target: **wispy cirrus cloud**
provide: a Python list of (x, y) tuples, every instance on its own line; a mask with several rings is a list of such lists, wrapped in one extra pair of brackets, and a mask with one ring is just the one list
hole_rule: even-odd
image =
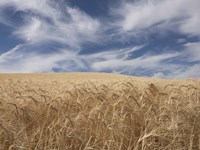
[[(85, 68), (80, 62), (78, 54), (81, 48), (81, 45), (87, 42), (95, 42), (98, 38), (98, 31), (101, 25), (98, 20), (91, 17), (77, 8), (72, 8), (67, 5), (62, 1), (57, 2), (44, 0), (45, 1), (34, 0), (29, 2), (22, 0), (0, 0), (0, 8), (12, 7), (14, 12), (12, 13), (16, 13), (20, 11), (24, 13), (21, 17), (24, 24), (13, 26), (14, 32), (13, 30), (12, 36), (24, 40), (24, 44), (20, 44), (6, 52), (0, 56), (0, 72), (51, 72), (55, 68), (59, 68), (63, 70), (73, 71), (75, 69)], [(50, 54), (48, 49), (52, 49), (56, 45), (63, 48), (58, 48), (53, 50)], [(46, 45), (44, 46), (38, 46), (40, 45)], [(2, 22), (5, 23), (3, 19)], [(44, 53), (42, 52), (47, 51)]]
[[(56, 37), (56, 35), (63, 34), (61, 37), (68, 38), (67, 40), (75, 38), (84, 38), (91, 41), (98, 36), (94, 36), (100, 27), (100, 24), (98, 20), (91, 17), (77, 8), (72, 8), (67, 5), (62, 1), (50, 1), (46, 0), (42, 1), (38, 0), (32, 0), (28, 2), (24, 0), (1, 0), (0, 7), (1, 8), (9, 7), (13, 7), (15, 13), (16, 12), (20, 11), (24, 12), (22, 19), (23, 19), (25, 23), (17, 29), (16, 35), (18, 35), (26, 40), (33, 40), (39, 37), (43, 38), (47, 38), (47, 36), (40, 36), (46, 34), (53, 37)], [(39, 34), (36, 38), (36, 33)]]
[[(68, 46), (76, 46), (81, 44), (85, 42), (94, 42), (98, 38), (97, 34), (99, 27), (100, 29), (100, 24), (97, 20), (92, 18), (80, 10), (75, 8), (71, 8), (66, 5), (63, 9), (54, 9), (51, 3), (49, 5), (48, 1), (44, 1), (41, 6), (40, 2), (36, 2), (32, 5), (25, 6), (21, 8), (16, 5), (16, 10), (21, 9), (25, 11), (37, 12), (36, 15), (32, 14), (25, 15), (23, 19), (25, 23), (16, 30), (13, 34), (28, 42), (57, 42), (61, 44), (64, 44)], [(45, 5), (45, 7), (42, 6)]]
[(39, 53), (38, 51), (34, 51), (34, 49), (29, 49), (29, 51), (27, 51), (27, 45), (19, 45), (5, 53), (0, 56), (0, 68), (1, 72), (8, 73), (15, 73), (19, 72), (23, 73), (30, 72), (34, 73), (39, 72), (39, 73), (44, 72), (52, 72), (57, 68), (68, 71), (76, 71), (76, 70), (85, 68), (85, 66), (80, 64), (82, 64), (82, 60), (78, 57), (77, 52), (69, 51), (65, 49), (61, 49), (56, 51), (57, 52), (49, 53)]
[[(170, 64), (166, 65), (165, 62), (166, 60), (173, 59), (173, 58), (178, 56), (178, 53), (165, 53), (167, 54), (149, 55), (143, 55), (143, 56), (131, 59), (125, 59), (121, 58), (115, 59), (117, 58), (103, 60), (101, 61), (94, 62), (92, 66), (91, 66), (93, 69), (98, 71), (103, 70), (113, 70), (116, 72), (120, 72), (120, 70), (124, 70), (124, 73), (131, 74), (140, 75), (140, 72), (134, 72), (135, 70), (139, 70), (145, 74), (147, 74), (151, 72), (151, 70), (156, 71), (167, 71), (169, 70), (165, 67), (163, 66), (170, 66)], [(175, 68), (175, 65), (174, 66)]]
[[(175, 0), (173, 1), (169, 0), (165, 0), (161, 1), (157, 0), (152, 1), (150, 0), (141, 0), (139, 1), (129, 2), (125, 2), (121, 3), (120, 9), (113, 11), (113, 13), (121, 18), (119, 22), (118, 21), (118, 26), (124, 31), (133, 31), (133, 32), (138, 30), (147, 29), (151, 27), (157, 27), (161, 26), (166, 27), (170, 25), (171, 23), (173, 26), (174, 31), (175, 30), (179, 29), (180, 32), (196, 35), (199, 35), (199, 31), (198, 27), (200, 15), (200, 11), (198, 6), (200, 5), (200, 1), (198, 0)], [(163, 27), (162, 30), (164, 29)]]
[(194, 62), (198, 61), (200, 64), (200, 42), (195, 42), (193, 43), (188, 43), (184, 45), (185, 49), (184, 53), (183, 53), (185, 60), (186, 61), (190, 62)]

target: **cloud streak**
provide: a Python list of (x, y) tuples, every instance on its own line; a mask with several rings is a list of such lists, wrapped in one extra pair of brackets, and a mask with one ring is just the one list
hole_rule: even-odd
[[(36, 73), (47, 72), (53, 72), (53, 69), (58, 68), (69, 71), (76, 71), (76, 70), (84, 68), (86, 66), (81, 65), (82, 63), (80, 57), (79, 59), (76, 52), (68, 51), (65, 49), (61, 49), (59, 50), (55, 53), (49, 53), (51, 54), (46, 53), (42, 54), (36, 51), (32, 50), (32, 52), (27, 52), (26, 49), (27, 45), (19, 45), (5, 53), (0, 56), (0, 71), (5, 73), (15, 73), (19, 72), (23, 73), (30, 72)], [(66, 69), (69, 68), (71, 69)]]
[[(120, 9), (113, 11), (113, 14), (122, 18), (118, 21), (117, 25), (125, 32), (127, 32), (147, 29), (151, 27), (160, 27), (158, 26), (166, 27), (170, 25), (170, 24), (173, 25), (173, 29), (177, 31), (177, 29), (182, 33), (200, 36), (199, 30), (198, 27), (200, 19), (200, 11), (198, 6), (200, 5), (200, 1), (198, 0), (173, 0), (175, 1), (167, 0), (161, 0), (163, 1), (157, 0), (152, 1), (150, 0), (139, 0), (141, 1), (129, 2), (125, 2), (121, 4)], [(162, 28), (163, 31), (166, 28)]]

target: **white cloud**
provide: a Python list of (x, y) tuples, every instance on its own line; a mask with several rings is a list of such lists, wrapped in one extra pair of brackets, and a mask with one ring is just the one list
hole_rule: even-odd
[(191, 18), (188, 19), (180, 25), (180, 30), (182, 33), (191, 35), (196, 36), (200, 36), (200, 27), (199, 29), (200, 21), (200, 9), (199, 12), (192, 14), (191, 13)]
[[(26, 0), (0, 0), (0, 8), (12, 7), (15, 12), (20, 11), (24, 12), (21, 16), (23, 20), (23, 24), (19, 26), (12, 26), (14, 31), (12, 34), (14, 36), (20, 38), (24, 40), (24, 44), (19, 45), (8, 51), (0, 55), (0, 72), (51, 72), (53, 68), (57, 68), (65, 70), (77, 70), (81, 68), (85, 68), (80, 57), (78, 53), (84, 43), (89, 42), (95, 42), (99, 40), (99, 30), (101, 25), (99, 21), (91, 17), (77, 8), (71, 8), (61, 1), (50, 1), (46, 0), (42, 1), (38, 0), (31, 0), (27, 2)], [(43, 47), (37, 47), (40, 45), (50, 45), (54, 46), (54, 43), (58, 45), (65, 48), (55, 50), (55, 53), (43, 53)], [(0, 19), (4, 24), (6, 19)]]
[(97, 42), (99, 35), (100, 23), (98, 20), (91, 17), (77, 8), (71, 8), (61, 1), (57, 2), (58, 1), (50, 1), (46, 0), (42, 1), (38, 0), (31, 0), (28, 2), (25, 0), (0, 0), (0, 8), (11, 6), (17, 11), (22, 11), (27, 15), (22, 15), (25, 23), (19, 27), (16, 27), (14, 34), (20, 37), (19, 38), (23, 39), (27, 42), (56, 42), (70, 46), (78, 47), (85, 42)]
[[(5, 72), (11, 73), (22, 72), (20, 73), (35, 72), (52, 72), (54, 67), (55, 68), (59, 68), (64, 70), (67, 69), (70, 71), (73, 71), (77, 69), (77, 70), (86, 67), (79, 65), (83, 62), (81, 60), (76, 53), (76, 52), (69, 51), (62, 49), (56, 52), (57, 53), (42, 54), (38, 52), (33, 51), (31, 52), (26, 52), (26, 49), (27, 45), (19, 45), (7, 52), (1, 55), (0, 56), (0, 72), (7, 73)], [(63, 61), (65, 61), (64, 64), (60, 65), (59, 63)]]
[(134, 56), (133, 52), (141, 50), (144, 46), (138, 46), (131, 48), (126, 48), (118, 50), (112, 50), (88, 55), (83, 57), (89, 62), (93, 62), (89, 67), (94, 71), (103, 71), (110, 70), (113, 72), (123, 73), (135, 75), (143, 75), (156, 77), (163, 78), (200, 78), (200, 63), (188, 64), (192, 62), (200, 61), (200, 51), (199, 46), (200, 48), (200, 42), (195, 43), (190, 43), (186, 44), (181, 52), (172, 52), (156, 54), (145, 54), (139, 57), (134, 58), (130, 59), (126, 56), (132, 55)]
[(196, 79), (194, 78), (199, 79), (200, 77), (200, 64), (195, 64), (195, 65), (187, 67), (185, 67), (184, 71), (179, 72), (175, 72), (175, 74), (170, 77), (174, 78), (185, 78)]
[(48, 30), (48, 26), (44, 26), (44, 24), (39, 19), (31, 17), (32, 18), (28, 18), (30, 19), (26, 25), (21, 27), (16, 31), (15, 30), (14, 35), (16, 35), (21, 38), (28, 42), (34, 41), (36, 40), (42, 42), (44, 41), (42, 40), (47, 40), (46, 34), (45, 34)]
[[(199, 22), (200, 20), (200, 11), (199, 7), (200, 5), (200, 1), (198, 0), (172, 0), (174, 1), (168, 0), (139, 0), (141, 1), (127, 2), (123, 1), (119, 9), (112, 12), (116, 15), (119, 15), (121, 18), (121, 20), (117, 22), (118, 26), (121, 27), (122, 31), (125, 32), (132, 31), (136, 32), (138, 30), (151, 28), (153, 26), (161, 26), (166, 28), (171, 25), (173, 25), (173, 28), (176, 32), (177, 28), (180, 32), (200, 36)], [(164, 28), (161, 29), (164, 30)]]
[(166, 71), (170, 68), (171, 69), (176, 69), (180, 66), (176, 65), (171, 65), (170, 63), (164, 62), (166, 61), (175, 58), (173, 57), (177, 57), (181, 54), (177, 53), (173, 53), (151, 54), (146, 54), (139, 57), (133, 58), (130, 57), (134, 57), (134, 52), (139, 51), (146, 45), (140, 45), (142, 46), (138, 46), (120, 49), (116, 49), (103, 52), (96, 53), (88, 55), (84, 55), (82, 56), (90, 65), (89, 67), (94, 71), (103, 71), (110, 70), (114, 72), (121, 72), (131, 74), (136, 74), (134, 71), (138, 69), (142, 72), (142, 69), (144, 72), (155, 71)]
[(119, 49), (109, 50), (97, 53), (91, 54), (83, 57), (87, 57), (88, 59), (101, 60), (108, 60), (117, 59), (121, 59), (123, 60), (128, 58), (131, 54), (132, 53), (138, 51), (144, 47), (146, 45), (141, 45), (143, 46), (138, 46), (125, 48)]
[(154, 73), (152, 77), (157, 78), (165, 78), (167, 76), (162, 72), (157, 72), (155, 73)]
[[(27, 3), (27, 0), (0, 0), (0, 8), (7, 7), (11, 7), (15, 8), (15, 11), (23, 11), (28, 13), (29, 12), (37, 14), (41, 14), (45, 16), (47, 16), (51, 18), (56, 16), (56, 15), (60, 14), (60, 10), (59, 12), (55, 7), (56, 5), (57, 4), (52, 2), (54, 1), (42, 0), (29, 0)], [(48, 7), (52, 5), (53, 5), (54, 3), (54, 7)]]
[(194, 43), (189, 43), (185, 44), (185, 50), (183, 54), (186, 60), (186, 61), (191, 62), (199, 61), (200, 63), (200, 42), (196, 42)]
[(160, 69), (165, 70), (164, 68), (162, 69), (162, 61), (164, 61), (168, 59), (170, 59), (174, 57), (178, 56), (178, 54), (168, 53), (170, 54), (151, 55), (138, 57), (137, 58), (128, 60), (129, 59), (112, 59), (101, 61), (99, 61), (95, 63), (93, 63), (92, 68), (94, 68), (96, 70), (101, 70), (112, 69), (116, 70), (121, 69), (132, 70), (140, 68), (143, 69), (152, 70), (156, 69), (154, 70)]
[[(180, 69), (175, 69), (170, 72), (167, 74), (160, 74), (161, 76), (159, 77), (163, 78), (167, 78), (180, 79), (200, 79), (200, 64), (196, 64), (191, 66), (190, 65), (188, 66), (184, 65), (186, 66), (182, 65), (178, 68)], [(158, 74), (154, 74), (154, 77), (157, 77)]]
[(13, 26), (12, 22), (8, 19), (6, 15), (1, 9), (0, 7), (0, 24), (3, 24), (7, 26), (12, 27)]

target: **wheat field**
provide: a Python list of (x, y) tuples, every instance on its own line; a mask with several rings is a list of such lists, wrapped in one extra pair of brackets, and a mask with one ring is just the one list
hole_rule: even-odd
[(86, 73), (66, 73), (61, 74), (0, 74), (0, 150), (97, 150), (200, 150), (200, 80), (170, 80), (156, 79), (140, 78), (110, 74)]

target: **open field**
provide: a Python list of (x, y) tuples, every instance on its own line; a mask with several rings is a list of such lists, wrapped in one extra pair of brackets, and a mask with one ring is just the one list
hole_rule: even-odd
[(200, 150), (200, 80), (168, 80), (141, 78), (109, 74), (87, 73), (66, 73), (64, 74), (0, 74), (0, 150), (4, 150), (8, 149), (13, 150), (85, 150), (150, 150), (156, 149), (175, 150)]

